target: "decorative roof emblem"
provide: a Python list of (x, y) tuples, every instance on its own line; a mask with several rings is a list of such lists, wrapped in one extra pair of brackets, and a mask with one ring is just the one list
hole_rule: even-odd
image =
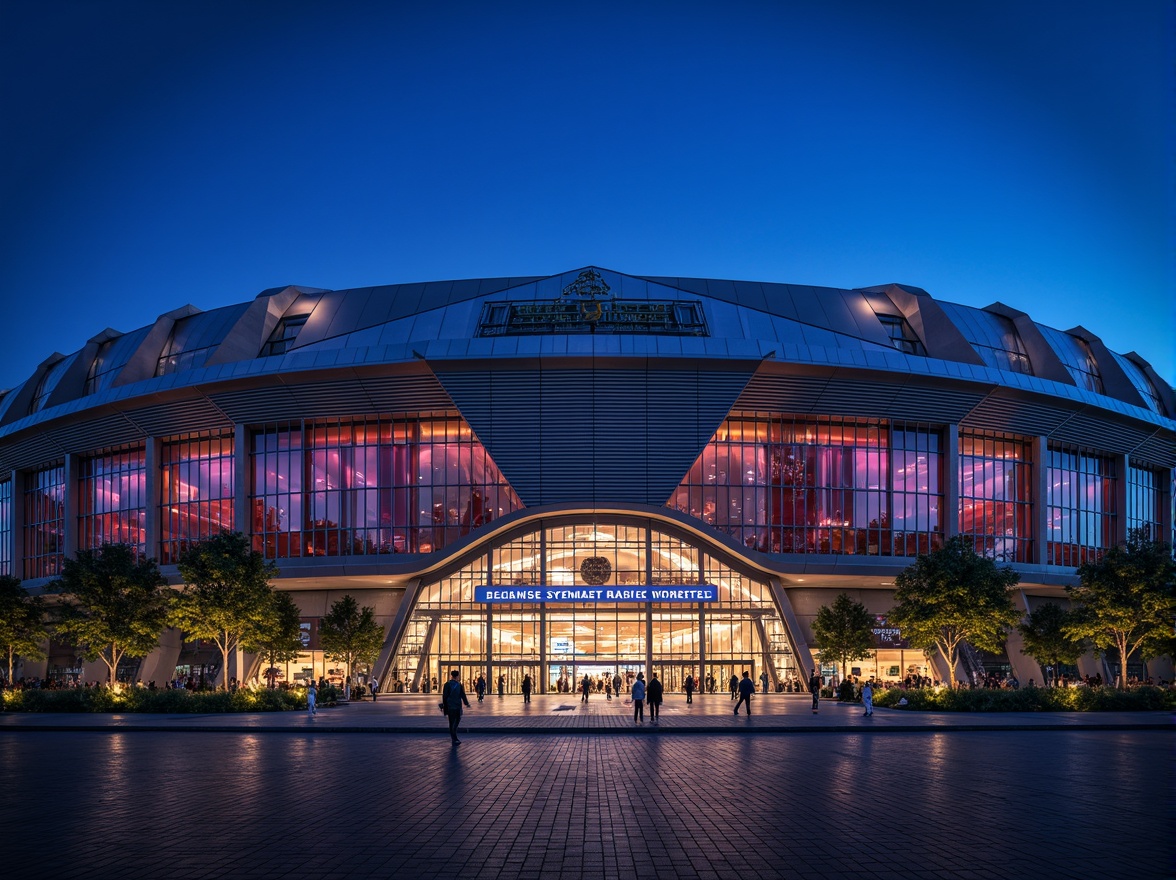
[(600, 273), (590, 268), (581, 272), (574, 281), (565, 287), (561, 294), (561, 299), (567, 297), (576, 297), (580, 299), (580, 316), (591, 325), (603, 318), (603, 309), (600, 300), (611, 296), (610, 287), (603, 279)]
[(586, 269), (580, 273), (574, 281), (562, 289), (561, 297), (578, 297), (592, 301), (611, 296), (610, 287), (603, 279), (600, 273), (593, 269)]

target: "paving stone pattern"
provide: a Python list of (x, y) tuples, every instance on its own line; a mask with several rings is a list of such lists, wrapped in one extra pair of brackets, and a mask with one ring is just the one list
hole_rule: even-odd
[(149, 731), (0, 731), (0, 820), (7, 839), (0, 874), (9, 880), (88, 878), (249, 878), (691, 878), (953, 878), (1133, 878), (1173, 877), (1173, 738), (1169, 730), (955, 731), (915, 733), (683, 734), (639, 735), (467, 733), (455, 748), (441, 729), (431, 734)]

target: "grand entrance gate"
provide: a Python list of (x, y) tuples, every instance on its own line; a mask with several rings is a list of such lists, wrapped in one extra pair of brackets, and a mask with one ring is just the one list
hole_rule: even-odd
[[(500, 674), (509, 693), (519, 693), (523, 676), (530, 673), (537, 693), (574, 693), (585, 673), (599, 680), (607, 669), (621, 674), (626, 686), (637, 671), (657, 671), (668, 692), (681, 691), (686, 676), (727, 675), (747, 669), (759, 685), (759, 673), (767, 671), (771, 687), (791, 676), (800, 676), (788, 634), (766, 578), (739, 567), (737, 561), (675, 533), (672, 525), (633, 516), (603, 522), (549, 521), (486, 548), (435, 581), (421, 586), (396, 643), (391, 670), (409, 691), (456, 668), (473, 681), (481, 670), (493, 694)], [(725, 678), (715, 688), (725, 693)]]

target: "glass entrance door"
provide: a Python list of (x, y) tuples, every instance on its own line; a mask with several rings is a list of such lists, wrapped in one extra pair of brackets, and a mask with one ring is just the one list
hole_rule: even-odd
[[(685, 693), (685, 680), (688, 676), (693, 675), (697, 683), (699, 676), (697, 664), (686, 662), (660, 662), (655, 659), (652, 669), (658, 676), (666, 693)], [(696, 691), (701, 690), (701, 684), (695, 684)]]
[(530, 674), (533, 693), (544, 693), (539, 663), (524, 661), (498, 661), (494, 667), (495, 680), (489, 690), (494, 694), (498, 693), (497, 676), (502, 675), (504, 679), (504, 689), (506, 694), (521, 694), (524, 677)]
[(719, 694), (729, 694), (731, 689), (731, 678), (735, 678), (737, 687), (738, 681), (742, 679), (742, 672), (747, 671), (753, 682), (757, 684), (757, 691), (759, 690), (756, 680), (756, 667), (752, 660), (748, 659), (740, 660), (728, 660), (724, 659), (707, 665), (707, 674), (713, 677), (714, 683), (713, 692)]

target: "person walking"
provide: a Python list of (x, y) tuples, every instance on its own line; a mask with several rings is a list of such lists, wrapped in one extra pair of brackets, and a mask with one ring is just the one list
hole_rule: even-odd
[(769, 677), (765, 669), (764, 671), (761, 672), (760, 679), (762, 687), (762, 690), (765, 695), (769, 692)]
[(522, 684), (523, 703), (530, 703), (533, 685), (532, 684), (531, 676), (528, 674), (524, 676)]
[(873, 687), (871, 681), (867, 681), (863, 684), (862, 691), (862, 698), (865, 710), (863, 714), (866, 716), (872, 716), (873, 712)]
[(692, 704), (693, 693), (695, 688), (695, 683), (693, 675), (691, 674), (686, 677), (684, 684), (684, 687), (686, 695), (686, 704)]
[(460, 744), (457, 734), (459, 725), (462, 715), (462, 706), (469, 707), (469, 702), (460, 679), (460, 674), (458, 670), (451, 670), (450, 679), (444, 686), (442, 690), (442, 700), (448, 720), (452, 745)]
[(644, 717), (644, 702), (646, 694), (646, 686), (643, 672), (638, 672), (636, 679), (633, 683), (630, 691), (633, 703), (635, 723), (643, 723)]
[(317, 700), (317, 691), (315, 683), (312, 678), (309, 682), (307, 692), (308, 716), (313, 716), (317, 714), (316, 702)]
[(821, 687), (821, 676), (815, 669), (808, 682), (808, 688), (812, 696), (812, 712), (819, 712), (818, 706)]
[(617, 698), (620, 699), (622, 692), (622, 679), (619, 671), (614, 673), (612, 681), (613, 691)]
[(505, 689), (505, 674), (500, 674), (497, 681), (497, 687), (498, 695), (500, 698), (504, 697)]
[(475, 684), (475, 689), (478, 702), (483, 702), (487, 687), (485, 677), (480, 673)]
[(740, 705), (746, 704), (746, 713), (749, 717), (751, 713), (751, 697), (754, 693), (755, 689), (755, 685), (753, 681), (750, 677), (749, 672), (745, 670), (742, 674), (742, 679), (737, 682), (737, 686), (739, 694), (739, 698), (733, 714), (738, 715)]
[(379, 682), (375, 676), (372, 676), (369, 682), (369, 686), (372, 694), (374, 704), (377, 700)]
[(650, 682), (648, 683), (646, 697), (649, 705), (651, 722), (654, 724), (659, 724), (660, 708), (664, 694), (664, 688), (656, 673), (652, 673)]
[(733, 673), (728, 683), (730, 694), (730, 699), (734, 701), (737, 697), (739, 686), (739, 678)]
[(592, 682), (589, 675), (585, 674), (581, 682), (580, 689), (582, 693), (581, 702), (586, 703), (587, 704), (592, 687)]

